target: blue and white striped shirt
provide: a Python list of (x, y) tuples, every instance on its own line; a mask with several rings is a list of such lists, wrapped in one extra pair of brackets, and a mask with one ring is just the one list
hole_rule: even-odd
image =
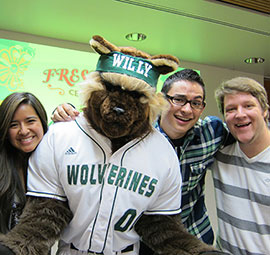
[(218, 231), (217, 239), (219, 248), (226, 252), (236, 255), (263, 255), (270, 254), (270, 216), (269, 218), (270, 207), (270, 146), (252, 158), (248, 158), (241, 150), (238, 142), (225, 147), (216, 154), (216, 161), (211, 167), (213, 171), (214, 184), (217, 201)]

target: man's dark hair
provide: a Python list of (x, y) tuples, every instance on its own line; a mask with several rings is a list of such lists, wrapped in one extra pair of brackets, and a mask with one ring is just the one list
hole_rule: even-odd
[(173, 84), (174, 83), (181, 80), (187, 80), (185, 81), (195, 82), (199, 84), (203, 89), (203, 100), (205, 100), (205, 85), (202, 78), (200, 76), (197, 72), (191, 69), (183, 69), (183, 70), (176, 72), (169, 76), (165, 81), (161, 91), (165, 96), (171, 88)]

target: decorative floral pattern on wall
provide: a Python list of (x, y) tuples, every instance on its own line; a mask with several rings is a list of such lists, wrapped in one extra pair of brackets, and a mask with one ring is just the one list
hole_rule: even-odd
[(35, 54), (35, 51), (30, 47), (24, 47), (17, 45), (9, 48), (0, 50), (0, 86), (5, 86), (10, 91), (15, 91), (23, 87), (23, 78), (24, 72), (28, 69), (29, 65)]

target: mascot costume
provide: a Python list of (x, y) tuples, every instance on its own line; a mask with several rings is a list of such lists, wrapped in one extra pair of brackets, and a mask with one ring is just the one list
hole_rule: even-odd
[(181, 202), (181, 176), (178, 159), (172, 147), (163, 135), (153, 128), (153, 123), (167, 104), (161, 93), (156, 93), (155, 88), (159, 75), (168, 73), (176, 69), (179, 63), (178, 59), (169, 55), (151, 55), (131, 47), (117, 47), (100, 36), (93, 36), (89, 43), (100, 56), (96, 70), (83, 82), (81, 92), (84, 107), (82, 113), (73, 121), (53, 124), (29, 160), (28, 189), (28, 199), (19, 223), (9, 233), (0, 236), (0, 254), (33, 255), (47, 255), (55, 241), (59, 240), (58, 255), (84, 255), (88, 254), (111, 255), (139, 255), (139, 245), (141, 240), (157, 254), (175, 255), (222, 254), (213, 247), (203, 243), (184, 229), (179, 215)]

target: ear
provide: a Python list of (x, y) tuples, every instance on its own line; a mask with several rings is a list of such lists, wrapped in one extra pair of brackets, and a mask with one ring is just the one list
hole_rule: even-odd
[(89, 43), (90, 43), (90, 45), (95, 51), (101, 55), (111, 53), (109, 52), (116, 51), (120, 51), (120, 49), (116, 46), (106, 40), (102, 37), (98, 35), (94, 35), (96, 36), (93, 36)]
[(264, 111), (263, 114), (264, 119), (266, 122), (267, 124), (268, 113), (269, 115), (268, 110), (268, 109)]
[(158, 70), (160, 74), (166, 74), (176, 70), (178, 67), (180, 62), (179, 62), (178, 58), (175, 57), (171, 55), (153, 55), (155, 56), (151, 56), (150, 60), (155, 66)]

